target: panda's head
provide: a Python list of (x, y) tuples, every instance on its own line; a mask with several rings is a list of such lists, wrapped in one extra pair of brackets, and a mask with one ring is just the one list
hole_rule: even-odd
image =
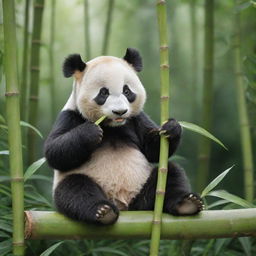
[(85, 118), (93, 122), (94, 122), (102, 116), (106, 114), (105, 124), (111, 126), (119, 126), (125, 124), (127, 119), (138, 114), (142, 109), (146, 99), (146, 95), (145, 90), (141, 82), (136, 73), (142, 70), (142, 60), (137, 50), (128, 48), (124, 57), (120, 58), (109, 56), (100, 56), (84, 64), (79, 54), (74, 54), (67, 57), (63, 65), (63, 72), (65, 77), (73, 76), (75, 80), (72, 96), (73, 98), (72, 103)]

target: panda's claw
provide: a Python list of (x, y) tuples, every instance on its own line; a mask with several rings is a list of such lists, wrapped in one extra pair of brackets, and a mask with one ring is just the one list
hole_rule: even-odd
[(105, 204), (98, 207), (97, 212), (95, 216), (96, 216), (98, 222), (104, 224), (110, 224), (114, 223), (117, 219), (118, 217), (118, 213), (116, 213), (112, 207), (108, 205)]
[(177, 208), (178, 215), (193, 215), (198, 213), (204, 209), (203, 201), (202, 200), (198, 195), (191, 193), (189, 195), (185, 196), (179, 204), (178, 203), (176, 210)]

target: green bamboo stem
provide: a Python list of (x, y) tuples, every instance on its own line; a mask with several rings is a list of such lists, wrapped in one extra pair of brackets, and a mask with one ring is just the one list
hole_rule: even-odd
[[(34, 126), (37, 126), (38, 98), (39, 90), (39, 79), (40, 67), (39, 69), (40, 61), (40, 52), (41, 38), (42, 20), (44, 5), (44, 0), (34, 0), (34, 14), (32, 38), (31, 55), (30, 67), (31, 71), (30, 87), (29, 104), (29, 123)], [(35, 162), (36, 144), (36, 134), (32, 129), (28, 129), (28, 147), (29, 163)]]
[(89, 11), (89, 2), (88, 0), (84, 0), (84, 20), (85, 36), (85, 55), (87, 60), (89, 60), (91, 57), (91, 52), (90, 54), (91, 49), (90, 44), (90, 34), (89, 30), (90, 26)]
[(22, 67), (21, 86), (21, 98), (20, 102), (21, 112), (21, 119), (26, 122), (27, 118), (28, 100), (28, 58), (29, 36), (28, 25), (29, 27), (29, 12), (30, 0), (26, 0), (25, 5), (25, 14), (24, 27), (23, 46), (23, 54)]
[[(114, 225), (104, 226), (96, 226), (74, 221), (56, 212), (38, 211), (26, 211), (26, 217), (25, 234), (27, 239), (149, 239), (151, 230), (153, 213), (151, 211), (121, 212), (118, 221)], [(256, 208), (249, 209), (224, 210), (208, 211), (204, 211), (197, 216), (181, 217), (175, 217), (168, 214), (163, 214), (162, 231), (162, 238), (175, 240), (186, 239), (204, 239), (230, 237), (251, 236), (256, 236)]]
[(11, 180), (12, 201), (13, 221), (13, 254), (16, 256), (20, 256), (24, 255), (25, 246), (24, 245), (24, 202), (23, 173), (22, 152), (22, 148), (20, 124), (20, 109), (19, 96), (18, 73), (17, 69), (16, 36), (15, 6), (14, 0), (3, 0), (3, 16), (4, 38), (4, 55), (5, 53), (4, 63), (6, 82), (6, 115), (8, 127), (8, 138), (10, 155), (9, 156), (9, 161)]
[(106, 55), (107, 54), (109, 41), (111, 30), (111, 26), (113, 13), (114, 5), (114, 0), (109, 0), (108, 2), (107, 19), (105, 29), (103, 43), (102, 51), (102, 55)]
[[(160, 67), (161, 89), (161, 125), (168, 120), (169, 116), (169, 83), (170, 85), (169, 76), (169, 55), (168, 46), (167, 23), (166, 4), (165, 0), (157, 1), (157, 11), (158, 25), (160, 44)], [(152, 226), (152, 230), (150, 248), (150, 256), (158, 255), (159, 246), (161, 231), (162, 212), (164, 199), (168, 167), (168, 158), (169, 144), (167, 139), (161, 134), (159, 164), (157, 186), (153, 221)]]
[[(253, 161), (252, 144), (252, 140), (250, 131), (250, 127), (247, 109), (245, 97), (244, 81), (243, 76), (241, 60), (241, 31), (240, 16), (240, 12), (238, 11), (235, 13), (234, 22), (235, 31), (234, 42), (235, 71), (237, 95), (238, 112), (240, 121), (240, 131), (242, 150), (243, 158), (244, 180), (245, 197), (248, 201), (252, 202), (254, 197), (254, 188)], [(240, 2), (236, 1), (236, 5)]]
[(192, 77), (191, 84), (191, 96), (193, 96), (193, 107), (196, 112), (198, 111), (197, 108), (197, 97), (198, 87), (197, 83), (198, 83), (197, 77), (198, 73), (198, 39), (197, 26), (196, 13), (197, 15), (196, 9), (197, 11), (196, 4), (197, 0), (192, 0), (188, 3), (190, 3), (190, 14), (191, 34), (191, 79)]
[[(213, 80), (214, 58), (214, 0), (205, 0), (205, 24), (204, 47), (204, 67), (203, 86), (203, 90), (202, 113), (202, 117), (201, 126), (207, 130), (211, 132), (212, 116), (213, 94)], [(206, 186), (208, 182), (209, 172), (209, 168), (211, 149), (211, 141), (201, 136), (199, 144), (199, 155), (198, 153), (199, 163), (197, 179), (197, 190), (200, 191)]]
[(55, 81), (54, 62), (54, 56), (55, 50), (54, 52), (55, 36), (55, 22), (56, 4), (56, 0), (52, 0), (51, 3), (51, 13), (50, 32), (50, 36), (49, 55), (49, 65), (50, 71), (49, 69), (50, 77), (50, 88), (51, 108), (51, 118), (52, 122), (54, 121), (56, 117), (55, 112), (56, 114), (56, 102), (55, 85)]

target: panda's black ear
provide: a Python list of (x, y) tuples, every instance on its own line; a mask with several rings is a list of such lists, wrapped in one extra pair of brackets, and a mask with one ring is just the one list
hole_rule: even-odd
[(78, 54), (72, 54), (67, 57), (66, 58), (63, 64), (63, 73), (65, 77), (70, 77), (76, 73), (80, 73), (85, 70), (86, 65), (82, 60), (80, 55)]
[(127, 48), (127, 50), (125, 56), (122, 58), (125, 60), (130, 64), (131, 64), (136, 71), (139, 72), (141, 71), (143, 66), (142, 63), (142, 59), (139, 53), (136, 49), (131, 48)]

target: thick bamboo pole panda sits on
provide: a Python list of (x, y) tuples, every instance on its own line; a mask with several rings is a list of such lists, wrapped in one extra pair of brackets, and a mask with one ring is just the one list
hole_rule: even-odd
[[(86, 63), (83, 62), (78, 54), (71, 55), (64, 61), (63, 70), (65, 77), (74, 76), (73, 90), (66, 104), (60, 113), (54, 126), (45, 143), (45, 155), (50, 166), (55, 169), (54, 174), (54, 201), (58, 211), (73, 219), (90, 223), (107, 224), (113, 223), (117, 220), (120, 210), (153, 210), (157, 178), (157, 168), (151, 164), (159, 162), (159, 155), (160, 131), (164, 132), (169, 138), (170, 143), (169, 156), (173, 154), (177, 148), (181, 135), (181, 127), (175, 119), (170, 119), (161, 127), (157, 126), (143, 111), (146, 95), (145, 90), (136, 73), (142, 70), (142, 60), (137, 50), (129, 48), (123, 58), (104, 56), (98, 57)], [(193, 215), (202, 210), (202, 199), (196, 194), (191, 192), (189, 183), (183, 169), (169, 162), (167, 184), (163, 211), (175, 215)], [(93, 123), (103, 115), (108, 116), (99, 126)]]

